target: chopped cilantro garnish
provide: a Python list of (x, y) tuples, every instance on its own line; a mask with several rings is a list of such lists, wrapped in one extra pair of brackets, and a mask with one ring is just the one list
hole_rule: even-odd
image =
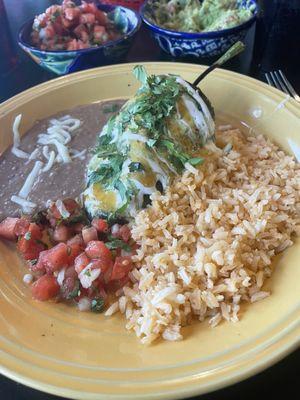
[(72, 299), (78, 297), (80, 295), (80, 291), (79, 289), (80, 287), (79, 280), (76, 280), (73, 290), (68, 294), (67, 299)]
[(24, 236), (24, 239), (28, 241), (29, 240), (31, 239), (31, 232), (26, 232)]
[(131, 250), (131, 247), (126, 243), (122, 240), (118, 238), (112, 237), (114, 236), (109, 235), (108, 239), (109, 241), (105, 243), (106, 247), (112, 250), (120, 248), (128, 252), (132, 251)]
[(91, 305), (91, 310), (94, 312), (99, 313), (97, 312), (102, 312), (104, 308), (105, 303), (103, 298), (99, 297), (100, 298), (93, 299)]

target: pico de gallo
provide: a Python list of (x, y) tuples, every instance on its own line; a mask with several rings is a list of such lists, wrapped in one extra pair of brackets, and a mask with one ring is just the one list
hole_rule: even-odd
[(47, 8), (45, 12), (35, 17), (32, 28), (31, 38), (32, 44), (42, 50), (73, 50), (84, 49), (101, 45), (109, 41), (118, 39), (122, 34), (108, 17), (107, 13), (99, 10), (95, 4), (82, 1), (78, 7), (73, 1), (68, 0), (64, 0), (61, 5), (53, 5)]
[(26, 263), (29, 271), (24, 277), (24, 282), (30, 284), (33, 298), (42, 301), (53, 299), (57, 301), (72, 301), (76, 303), (81, 311), (89, 310), (100, 312), (104, 309), (108, 294), (116, 292), (129, 282), (129, 273), (133, 267), (132, 258), (136, 248), (131, 236), (130, 228), (126, 225), (115, 224), (111, 225), (104, 219), (95, 218), (90, 221), (81, 206), (73, 199), (52, 201), (47, 209), (31, 217), (25, 216), (18, 218), (8, 217), (0, 223), (0, 238), (16, 242), (17, 249)]

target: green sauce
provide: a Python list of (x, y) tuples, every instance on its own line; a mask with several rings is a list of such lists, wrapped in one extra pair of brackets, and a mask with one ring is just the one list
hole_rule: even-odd
[(153, 0), (151, 4), (151, 15), (146, 16), (151, 20), (158, 25), (167, 29), (185, 32), (203, 32), (216, 31), (231, 28), (239, 25), (250, 19), (253, 15), (253, 9), (239, 6), (237, 0), (205, 0), (201, 2), (198, 0)]

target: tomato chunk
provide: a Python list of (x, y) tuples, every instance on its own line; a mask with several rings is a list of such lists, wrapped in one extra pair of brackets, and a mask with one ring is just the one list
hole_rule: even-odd
[(33, 260), (38, 259), (41, 252), (44, 251), (46, 246), (42, 242), (38, 241), (35, 239), (26, 239), (26, 233), (24, 236), (20, 238), (17, 244), (17, 247), (19, 251), (25, 260)]
[(87, 244), (91, 241), (99, 239), (98, 238), (97, 229), (93, 226), (91, 227), (86, 227), (82, 229), (82, 236), (85, 244)]
[(53, 239), (57, 242), (65, 242), (71, 237), (72, 233), (71, 229), (68, 227), (62, 224), (59, 224), (55, 229), (53, 235)]
[(44, 276), (40, 277), (37, 281), (33, 283), (32, 288), (32, 294), (33, 296), (36, 300), (45, 301), (54, 297), (59, 293), (60, 288), (54, 276), (48, 275), (42, 275)]
[(83, 251), (83, 247), (81, 244), (77, 243), (73, 243), (68, 246), (68, 265), (72, 265), (74, 262), (77, 256)]
[(20, 218), (16, 223), (14, 230), (15, 235), (18, 236), (24, 235), (28, 230), (29, 228), (30, 222), (25, 218)]
[(98, 232), (102, 232), (104, 233), (108, 232), (108, 228), (109, 229), (107, 221), (103, 219), (98, 218), (94, 218), (92, 221), (92, 226), (97, 229)]
[(119, 280), (125, 278), (128, 274), (129, 272), (132, 268), (132, 260), (130, 256), (124, 256), (122, 257), (116, 257), (110, 279), (113, 280)]
[(112, 255), (110, 250), (106, 247), (105, 243), (101, 241), (97, 241), (93, 240), (88, 243), (86, 248), (85, 251), (89, 258), (94, 259), (101, 259), (105, 261), (111, 261), (112, 259)]
[(90, 262), (90, 260), (89, 258), (84, 251), (83, 253), (79, 254), (75, 259), (74, 263), (75, 267), (75, 271), (77, 272), (78, 275)]
[(35, 266), (34, 270), (41, 270), (46, 269), (47, 273), (52, 273), (68, 265), (69, 263), (69, 253), (68, 246), (64, 243), (60, 243), (52, 248), (41, 253), (36, 266)]
[(0, 237), (11, 241), (16, 240), (16, 236), (14, 232), (15, 227), (17, 223), (19, 220), (19, 218), (15, 218), (7, 217), (0, 223)]

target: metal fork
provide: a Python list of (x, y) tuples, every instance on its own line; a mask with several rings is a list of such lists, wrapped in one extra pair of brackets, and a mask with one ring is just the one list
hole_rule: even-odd
[(298, 95), (293, 87), (284, 74), (281, 70), (277, 70), (279, 71), (272, 71), (265, 73), (265, 76), (267, 81), (270, 86), (276, 87), (276, 88), (293, 97), (296, 101), (300, 103), (300, 96)]

